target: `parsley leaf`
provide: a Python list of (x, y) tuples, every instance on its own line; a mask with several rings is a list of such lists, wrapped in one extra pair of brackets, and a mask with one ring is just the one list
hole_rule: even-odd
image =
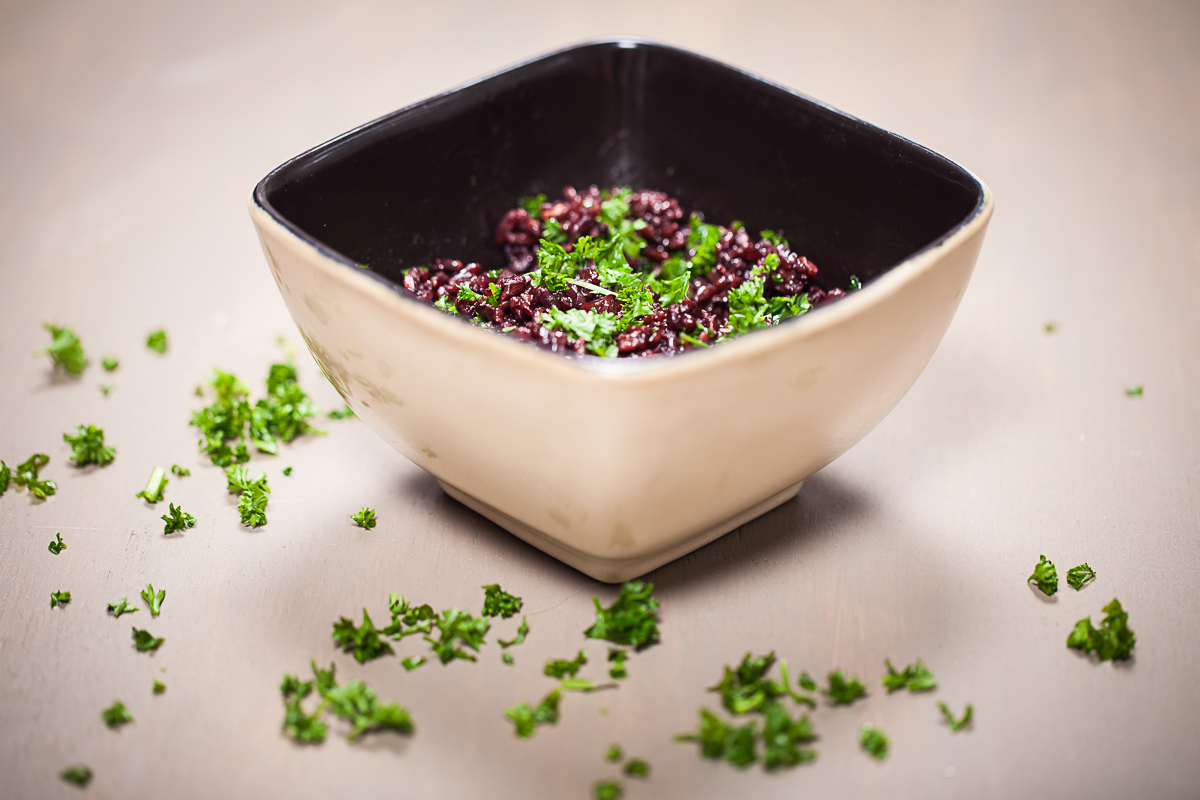
[(541, 205), (547, 201), (547, 195), (540, 193), (534, 196), (522, 197), (518, 199), (518, 206), (524, 209), (531, 216), (537, 216), (540, 212)]
[(1056, 566), (1041, 554), (1040, 560), (1027, 580), (1036, 584), (1041, 591), (1048, 596), (1055, 595), (1058, 585)]
[(17, 466), (11, 477), (13, 482), (18, 486), (27, 488), (31, 495), (43, 499), (56, 493), (57, 486), (54, 480), (39, 480), (39, 470), (50, 462), (49, 455), (36, 453)]
[(574, 677), (580, 668), (587, 663), (586, 653), (581, 648), (574, 660), (564, 660), (560, 659), (546, 661), (544, 668), (544, 675), (557, 678), (562, 678), (565, 674)]
[(121, 598), (120, 600), (109, 603), (106, 608), (108, 612), (113, 614), (118, 618), (124, 613), (133, 613), (140, 609), (136, 607), (130, 606), (127, 598)]
[(939, 702), (938, 706), (944, 717), (952, 732), (957, 732), (961, 730), (971, 722), (973, 715), (973, 706), (968, 704), (961, 719), (956, 719), (949, 707), (943, 702)]
[(170, 472), (178, 477), (190, 476), (190, 470), (182, 467), (177, 464), (173, 464), (171, 468), (170, 467)]
[(621, 747), (617, 744), (612, 744), (607, 749), (605, 755), (605, 760), (612, 762), (619, 762), (623, 757), (623, 752)]
[(164, 531), (164, 535), (183, 530), (194, 526), (195, 522), (195, 518), (190, 514), (183, 512), (181, 507), (177, 507), (173, 504), (169, 504), (169, 513), (160, 517), (165, 521)]
[(292, 474), (293, 468), (292, 466), (287, 466), (282, 471), (283, 476), (289, 476)]
[(71, 601), (71, 591), (58, 591), (51, 593), (51, 598), (50, 607), (52, 608), (60, 606), (64, 606)]
[(161, 605), (165, 598), (165, 590), (158, 590), (156, 593), (152, 584), (148, 583), (145, 589), (140, 593), (143, 600), (149, 604), (149, 610), (153, 616), (158, 616), (161, 612)]
[(628, 677), (626, 667), (627, 651), (610, 647), (608, 653), (608, 661), (613, 664), (609, 671), (610, 678), (617, 680), (625, 679)]
[(889, 742), (888, 737), (879, 729), (868, 722), (863, 725), (860, 734), (860, 744), (867, 753), (878, 760), (883, 760), (887, 757)]
[(146, 347), (151, 350), (160, 354), (165, 354), (168, 346), (167, 334), (164, 329), (158, 329), (148, 333), (146, 341)]
[(353, 410), (352, 410), (347, 403), (342, 409), (335, 409), (328, 412), (327, 417), (334, 420), (339, 420), (347, 418), (352, 418), (356, 416)]
[(764, 744), (763, 762), (766, 770), (773, 771), (781, 767), (790, 767), (815, 760), (816, 752), (811, 748), (797, 746), (812, 741), (816, 738), (807, 714), (793, 720), (781, 703), (773, 702), (768, 704), (764, 711), (764, 723), (761, 736)]
[(507, 652), (503, 652), (501, 655), (501, 659), (504, 664), (512, 666), (515, 662), (513, 656)]
[(401, 659), (401, 664), (406, 671), (411, 671), (419, 667), (428, 661), (424, 656), (409, 656)]
[(560, 688), (569, 691), (591, 692), (597, 690), (617, 688), (617, 684), (613, 683), (603, 684), (596, 684), (592, 679), (576, 677), (569, 677), (560, 679)]
[(556, 725), (559, 718), (559, 703), (562, 692), (558, 689), (554, 689), (541, 700), (537, 706), (532, 708), (526, 702), (520, 702), (506, 710), (505, 715), (513, 723), (515, 734), (520, 738), (529, 738), (537, 727), (543, 725)]
[(80, 375), (84, 369), (90, 362), (86, 357), (80, 341), (74, 332), (70, 328), (56, 326), (45, 322), (42, 326), (52, 335), (52, 341), (47, 347), (34, 352), (34, 356), (49, 355), (55, 369), (61, 368), (71, 375)]
[(502, 589), (498, 583), (482, 586), (485, 592), (485, 599), (481, 615), (489, 617), (499, 616), (504, 619), (510, 618), (520, 611), (522, 607), (522, 598), (509, 594)]
[(420, 606), (411, 606), (402, 596), (392, 593), (389, 597), (389, 610), (392, 616), (392, 622), (380, 632), (399, 640), (406, 636), (419, 633), (426, 634), (431, 632), (436, 615), (431, 606), (424, 604)]
[(63, 440), (72, 446), (73, 452), (71, 459), (77, 468), (93, 463), (101, 467), (105, 466), (114, 460), (115, 454), (115, 448), (104, 444), (104, 431), (93, 425), (84, 426), (78, 425), (74, 434), (68, 433), (63, 433)]
[(240, 494), (238, 510), (242, 524), (252, 527), (259, 527), (267, 523), (267, 518), (264, 511), (268, 501), (267, 493), (271, 490), (266, 485), (264, 473), (262, 483), (255, 482), (251, 487)]
[[(319, 708), (310, 715), (304, 712), (300, 702), (313, 691), (313, 681), (301, 682), (298, 678), (290, 674), (285, 674), (280, 687), (285, 703), (285, 714), (283, 726), (287, 733), (302, 743), (319, 743), (325, 740), (327, 732), (327, 724), (319, 717), (324, 708)], [(315, 662), (312, 667), (316, 673)]]
[(572, 338), (581, 339), (587, 343), (588, 350), (594, 354), (609, 357), (616, 357), (617, 350), (612, 338), (618, 329), (620, 319), (616, 315), (606, 312), (587, 311), (573, 308), (564, 311), (556, 308), (551, 308), (544, 311), (541, 316), (541, 324), (549, 330), (560, 329), (564, 331)]
[(165, 685), (157, 679), (153, 681), (152, 690), (155, 695), (159, 695), (164, 693), (166, 689)]
[(359, 511), (347, 516), (354, 521), (356, 525), (370, 531), (376, 526), (377, 522), (374, 508), (362, 507)]
[(51, 541), (48, 546), (49, 552), (56, 555), (62, 552), (62, 550), (67, 549), (67, 545), (62, 540), (61, 533), (56, 533), (56, 541)]
[(65, 782), (73, 784), (81, 788), (85, 788), (92, 778), (93, 774), (92, 770), (87, 766), (82, 764), (70, 765), (59, 773), (59, 777)]
[(101, 712), (101, 716), (105, 723), (110, 728), (116, 728), (126, 724), (133, 723), (135, 720), (120, 700), (115, 700), (112, 705)]
[(163, 468), (156, 466), (152, 471), (144, 490), (135, 494), (135, 497), (144, 498), (149, 504), (154, 504), (162, 500), (165, 488), (169, 481), (166, 477), (166, 472)]
[(909, 692), (918, 692), (931, 690), (937, 686), (933, 674), (920, 658), (913, 664), (907, 665), (902, 672), (897, 672), (889, 659), (885, 659), (885, 663), (889, 673), (882, 678), (882, 683), (890, 693), (898, 689), (908, 688)]
[(1106, 615), (1098, 628), (1092, 625), (1090, 616), (1078, 621), (1074, 629), (1067, 639), (1067, 646), (1088, 653), (1095, 652), (1101, 662), (1112, 660), (1125, 660), (1129, 658), (1136, 644), (1135, 634), (1128, 626), (1128, 613), (1124, 611), (1119, 601), (1114, 598), (1112, 602), (1102, 608)]
[(133, 637), (136, 649), (140, 652), (154, 651), (164, 643), (165, 639), (155, 637), (147, 631), (142, 629), (133, 628)]
[(627, 776), (642, 778), (647, 778), (650, 773), (650, 765), (643, 759), (639, 758), (629, 759), (624, 768), (624, 772)]
[(456, 645), (459, 642), (477, 652), (490, 626), (486, 619), (473, 617), (467, 612), (452, 608), (443, 612), (434, 622), (441, 632), (438, 640), (428, 636), (423, 637), (429, 644), (442, 663), (446, 664), (457, 658), (474, 662), (477, 658)]
[(351, 722), (352, 728), (346, 738), (350, 741), (354, 741), (366, 732), (381, 730), (393, 730), (403, 733), (413, 733), (414, 727), (408, 711), (396, 703), (383, 704), (370, 686), (360, 680), (352, 680), (343, 686), (336, 686), (323, 693), (331, 711), (341, 719)]
[(119, 360), (114, 356), (105, 356), (102, 361), (102, 366), (105, 371), (110, 372), (115, 371), (119, 366)]
[(612, 780), (602, 780), (593, 785), (593, 795), (596, 800), (619, 800), (623, 795), (623, 788), (619, 781)]
[(374, 626), (366, 609), (364, 607), (362, 624), (357, 628), (349, 618), (342, 617), (333, 625), (332, 638), (335, 645), (348, 652), (353, 651), (354, 657), (360, 664), (394, 652), (391, 646), (379, 638), (379, 632)]
[(861, 281), (855, 275), (851, 275), (849, 279), (849, 286), (852, 291), (859, 291), (862, 287)]
[(827, 689), (823, 690), (822, 694), (829, 698), (834, 704), (841, 705), (851, 704), (866, 693), (866, 687), (856, 676), (847, 680), (843, 670), (837, 670), (829, 673), (828, 677), (829, 685)]
[(597, 614), (596, 622), (583, 633), (586, 637), (597, 639), (604, 639), (618, 644), (631, 646), (639, 650), (658, 642), (660, 637), (656, 622), (656, 614), (659, 604), (653, 597), (654, 586), (640, 581), (631, 581), (623, 584), (615, 601), (607, 608), (603, 608), (598, 597), (593, 598)]
[(498, 639), (498, 644), (503, 648), (507, 648), (511, 646), (522, 644), (529, 630), (526, 617), (522, 617), (522, 624), (518, 627), (516, 635), (513, 639), (509, 640)]
[(12, 474), (11, 469), (0, 459), (0, 496), (7, 490)]
[(1066, 579), (1069, 585), (1077, 591), (1081, 590), (1086, 583), (1095, 579), (1096, 575), (1095, 571), (1086, 563), (1072, 568), (1068, 570)]
[(1126, 395), (1131, 398), (1138, 397), (1142, 396), (1144, 392), (1143, 386), (1139, 385), (1138, 386), (1125, 390)]

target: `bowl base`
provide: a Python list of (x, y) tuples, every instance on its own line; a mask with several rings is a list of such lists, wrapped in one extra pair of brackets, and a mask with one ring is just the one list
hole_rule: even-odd
[(627, 559), (599, 557), (579, 551), (538, 530), (519, 521), (439, 479), (438, 483), (447, 495), (490, 520), (527, 543), (597, 580), (608, 583), (619, 583), (642, 575), (701, 547), (782, 504), (796, 495), (804, 484), (803, 480), (763, 500), (719, 524), (698, 532), (657, 552)]

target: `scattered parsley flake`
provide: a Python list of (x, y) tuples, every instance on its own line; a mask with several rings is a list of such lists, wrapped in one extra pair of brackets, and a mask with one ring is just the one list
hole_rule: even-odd
[(971, 721), (973, 717), (973, 706), (970, 704), (967, 705), (961, 719), (956, 719), (949, 707), (943, 702), (939, 702), (938, 706), (952, 732), (958, 732), (968, 725)]
[(586, 637), (607, 640), (618, 644), (631, 646), (639, 650), (658, 642), (660, 637), (656, 622), (656, 612), (660, 604), (652, 597), (654, 585), (638, 581), (631, 581), (623, 584), (615, 601), (607, 608), (603, 608), (598, 597), (593, 598), (597, 614), (596, 622), (583, 633)]
[(572, 691), (589, 692), (606, 689), (612, 689), (617, 688), (617, 684), (613, 683), (603, 684), (596, 684), (592, 679), (576, 677), (567, 677), (560, 680), (560, 688), (567, 691)]
[(353, 410), (352, 410), (347, 403), (342, 409), (335, 409), (328, 412), (327, 417), (334, 420), (339, 420), (348, 418), (352, 418), (356, 416)]
[(649, 777), (650, 771), (650, 765), (643, 759), (639, 758), (629, 759), (624, 768), (624, 773), (630, 777), (645, 778)]
[(885, 662), (888, 672), (882, 679), (882, 683), (890, 693), (898, 689), (907, 688), (912, 693), (933, 690), (936, 686), (936, 682), (933, 674), (920, 658), (913, 664), (907, 665), (902, 672), (897, 672), (889, 658)]
[(112, 705), (101, 712), (101, 716), (105, 723), (110, 728), (117, 728), (123, 725), (136, 722), (121, 700), (115, 700)]
[(605, 760), (611, 762), (619, 762), (624, 757), (622, 749), (619, 745), (614, 743), (607, 748), (605, 755)]
[(1056, 332), (1058, 329), (1058, 324), (1052, 321), (1047, 321), (1043, 327), (1043, 331), (1048, 334)]
[(1136, 646), (1136, 638), (1134, 633), (1128, 626), (1128, 613), (1124, 611), (1119, 601), (1114, 598), (1112, 602), (1102, 608), (1106, 615), (1098, 628), (1093, 626), (1090, 616), (1078, 621), (1074, 629), (1067, 639), (1067, 646), (1085, 653), (1095, 652), (1101, 662), (1112, 660), (1127, 660)]
[(489, 617), (499, 616), (504, 619), (510, 618), (520, 611), (522, 607), (522, 598), (509, 594), (502, 589), (498, 583), (482, 586), (485, 592), (485, 600), (481, 615)]
[(158, 616), (161, 612), (161, 605), (165, 598), (165, 590), (158, 590), (156, 593), (152, 584), (148, 583), (146, 589), (142, 590), (140, 594), (143, 600), (149, 604), (149, 610), (153, 616)]
[(392, 593), (389, 597), (389, 610), (392, 616), (391, 623), (380, 632), (389, 635), (398, 640), (413, 634), (429, 634), (437, 616), (430, 605), (424, 604), (420, 606), (411, 606), (402, 596)]
[(377, 522), (374, 508), (362, 507), (359, 511), (347, 516), (354, 521), (356, 525), (365, 529), (370, 530), (376, 527)]
[(104, 396), (107, 397), (113, 389), (115, 387), (111, 384), (103, 384), (99, 387)]
[(293, 468), (292, 466), (288, 466), (283, 469), (282, 474), (285, 476), (289, 476), (292, 474)]
[(185, 477), (191, 475), (190, 470), (186, 468), (184, 468), (177, 464), (173, 464), (170, 469), (170, 472), (178, 477)]
[(866, 693), (866, 687), (857, 677), (853, 677), (848, 680), (842, 670), (836, 670), (828, 674), (829, 687), (821, 692), (836, 705), (849, 705)]
[(851, 275), (849, 279), (849, 286), (852, 291), (859, 291), (862, 287), (861, 281), (855, 275)]
[(136, 649), (140, 652), (154, 651), (164, 643), (165, 639), (155, 637), (147, 631), (142, 629), (133, 628), (133, 637)]
[(860, 734), (860, 744), (867, 753), (878, 760), (883, 760), (887, 757), (889, 744), (888, 737), (879, 729), (868, 722), (863, 725)]
[(764, 723), (761, 735), (764, 747), (763, 764), (766, 771), (773, 771), (781, 767), (790, 767), (815, 760), (816, 752), (810, 747), (799, 746), (809, 743), (816, 738), (807, 714), (793, 719), (781, 703), (774, 702), (767, 705), (764, 711)]
[(165, 354), (168, 346), (167, 334), (164, 329), (158, 329), (149, 333), (146, 340), (146, 347), (151, 350), (160, 354)]
[(1057, 591), (1058, 585), (1057, 572), (1054, 563), (1046, 559), (1042, 554), (1038, 563), (1026, 582), (1035, 583), (1042, 592), (1048, 596), (1054, 595)]
[(627, 651), (610, 647), (608, 653), (608, 661), (613, 664), (609, 671), (610, 678), (617, 680), (622, 680), (628, 678), (626, 667)]
[(613, 780), (602, 780), (593, 785), (593, 793), (595, 800), (619, 800), (623, 795), (623, 788), (619, 781)]
[(47, 347), (34, 352), (34, 356), (49, 355), (54, 368), (63, 370), (71, 375), (79, 376), (90, 362), (86, 357), (80, 341), (74, 332), (70, 328), (56, 326), (45, 322), (42, 326), (52, 335), (52, 341)]
[(353, 651), (354, 659), (360, 663), (373, 660), (385, 654), (394, 654), (394, 649), (379, 637), (379, 632), (373, 624), (366, 609), (364, 607), (362, 625), (357, 627), (350, 619), (343, 617), (333, 624), (332, 638), (335, 645), (347, 652)]
[(60, 606), (64, 606), (71, 601), (71, 591), (58, 591), (51, 593), (50, 607), (52, 608)]
[(751, 721), (742, 726), (733, 726), (728, 724), (706, 708), (701, 708), (699, 730), (695, 733), (676, 735), (675, 740), (680, 742), (695, 741), (700, 743), (702, 757), (715, 760), (723, 758), (738, 768), (744, 768), (757, 760), (757, 721)]
[(1139, 385), (1132, 388), (1125, 390), (1126, 395), (1131, 398), (1138, 397), (1142, 397), (1144, 390), (1143, 386)]
[(457, 658), (476, 662), (475, 656), (456, 646), (459, 642), (477, 652), (490, 626), (486, 619), (474, 617), (467, 612), (453, 608), (443, 611), (434, 621), (440, 632), (439, 638), (435, 639), (427, 635), (423, 637), (444, 665)]
[(158, 695), (163, 694), (166, 690), (166, 686), (160, 680), (154, 679), (152, 688), (153, 694)]
[(169, 504), (169, 513), (160, 517), (165, 521), (164, 531), (164, 535), (183, 530), (194, 526), (195, 522), (195, 518), (190, 514), (183, 512), (181, 507), (177, 507), (173, 504)]
[(265, 483), (257, 483), (249, 489), (240, 493), (238, 510), (243, 524), (252, 527), (259, 527), (267, 523), (267, 518), (264, 511), (268, 501), (267, 494), (269, 490)]
[(522, 197), (518, 199), (518, 206), (526, 210), (529, 215), (535, 217), (540, 214), (541, 205), (547, 201), (547, 195), (540, 193), (534, 196)]
[(96, 464), (101, 467), (105, 466), (113, 461), (115, 456), (115, 448), (104, 444), (104, 431), (93, 425), (78, 425), (74, 434), (68, 433), (63, 433), (63, 440), (72, 446), (73, 454), (70, 459), (77, 468), (90, 464)]
[(49, 552), (56, 555), (60, 553), (63, 550), (67, 549), (67, 545), (63, 541), (61, 537), (61, 532), (56, 533), (56, 541), (50, 541), (48, 548)]
[(1066, 579), (1069, 585), (1077, 591), (1081, 590), (1086, 583), (1095, 579), (1096, 575), (1095, 571), (1086, 563), (1072, 568), (1068, 570)]
[(498, 644), (503, 648), (518, 645), (523, 643), (529, 630), (527, 622), (527, 618), (523, 616), (521, 625), (518, 627), (516, 635), (513, 639), (509, 640), (498, 639)]
[(12, 474), (11, 469), (0, 459), (0, 496), (7, 490)]
[(510, 666), (514, 664), (514, 659), (512, 655), (506, 651), (501, 654), (501, 659), (503, 663)]
[(119, 360), (114, 356), (105, 356), (102, 361), (102, 366), (105, 371), (112, 372), (116, 370), (119, 366)]
[(59, 777), (65, 782), (70, 783), (81, 788), (85, 788), (92, 778), (93, 774), (92, 770), (88, 766), (81, 764), (75, 764), (67, 767), (59, 773)]
[(130, 606), (127, 598), (121, 598), (120, 600), (109, 603), (106, 608), (108, 613), (112, 613), (117, 619), (124, 613), (134, 613), (140, 609), (136, 607)]
[(723, 706), (733, 714), (744, 714), (752, 712), (763, 712), (781, 696), (787, 695), (797, 702), (812, 706), (816, 703), (810, 698), (796, 693), (789, 686), (786, 663), (781, 661), (781, 683), (765, 677), (776, 660), (774, 650), (767, 655), (755, 657), (750, 652), (746, 653), (740, 665), (735, 669), (726, 665), (720, 682), (707, 690), (721, 694)]
[(166, 472), (163, 468), (156, 466), (152, 471), (147, 483), (145, 489), (135, 495), (146, 500), (149, 504), (154, 504), (162, 500), (165, 488), (169, 481), (166, 477)]
[(515, 734), (520, 738), (529, 738), (537, 727), (543, 725), (556, 725), (559, 718), (559, 703), (562, 692), (558, 689), (554, 689), (542, 699), (538, 706), (531, 708), (526, 702), (520, 702), (506, 710), (505, 715), (513, 723)]
[(574, 677), (580, 668), (587, 663), (587, 658), (584, 650), (580, 649), (574, 660), (565, 660), (559, 659), (546, 661), (544, 668), (544, 675), (557, 678), (562, 678), (565, 674)]
[[(39, 475), (40, 469), (48, 464), (50, 460), (49, 455), (36, 453), (17, 466), (11, 474), (11, 479), (17, 486), (25, 487), (30, 494), (38, 498), (43, 499), (56, 493), (57, 487), (56, 482), (50, 479), (40, 480)], [(8, 472), (7, 467), (4, 472)]]
[(429, 661), (423, 656), (409, 656), (401, 659), (401, 664), (406, 671), (411, 671), (419, 667)]
[[(353, 743), (364, 733), (379, 730), (392, 730), (404, 733), (413, 733), (414, 726), (407, 710), (395, 703), (382, 704), (370, 686), (361, 681), (353, 680), (340, 687), (334, 677), (334, 665), (327, 670), (319, 669), (314, 661), (310, 661), (314, 674), (314, 680), (304, 682), (286, 673), (280, 687), (285, 703), (284, 729), (294, 738), (303, 743), (319, 743), (325, 740), (328, 725), (319, 717), (326, 710), (351, 723), (351, 729), (346, 738)], [(311, 715), (304, 712), (301, 702), (313, 692), (314, 686), (322, 699)]]

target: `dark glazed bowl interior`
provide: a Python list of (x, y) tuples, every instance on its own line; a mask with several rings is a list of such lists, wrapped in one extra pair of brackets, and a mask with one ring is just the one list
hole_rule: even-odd
[(580, 45), (529, 62), (386, 116), (297, 157), (270, 173), (256, 188), (255, 202), (294, 232), (349, 264), (369, 264), (374, 274), (397, 284), (404, 269), (441, 257), (480, 262), (490, 269), (505, 266), (501, 251), (492, 243), (495, 226), (518, 197), (542, 192), (556, 197), (564, 185), (624, 185), (665, 190), (712, 222), (744, 221), (753, 232), (767, 227), (784, 232), (795, 250), (818, 264), (821, 287), (846, 286), (851, 273), (866, 281), (963, 226), (983, 206), (983, 187), (964, 169), (927, 149), (761, 79), (689, 52), (638, 41), (621, 40)]

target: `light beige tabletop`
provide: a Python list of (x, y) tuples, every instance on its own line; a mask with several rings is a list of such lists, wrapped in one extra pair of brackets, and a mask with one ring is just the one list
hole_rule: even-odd
[[(678, 2), (166, 3), (11, 0), (0, 8), (0, 455), (10, 466), (44, 451), (59, 493), (41, 504), (13, 487), (0, 499), (0, 797), (79, 797), (56, 773), (76, 761), (95, 770), (86, 796), (109, 798), (326, 797), (587, 798), (595, 781), (617, 773), (602, 757), (611, 741), (652, 763), (649, 781), (626, 780), (626, 797), (1200, 797), (1200, 629), (1200, 5), (1186, 2)], [(994, 189), (998, 207), (969, 292), (930, 366), (894, 412), (858, 446), (809, 480), (797, 499), (649, 576), (661, 601), (662, 643), (629, 660), (629, 679), (616, 690), (564, 698), (560, 724), (518, 741), (502, 711), (549, 690), (542, 662), (588, 650), (586, 674), (601, 677), (605, 647), (580, 635), (593, 619), (591, 597), (615, 595), (446, 498), (432, 480), (352, 418), (253, 461), (273, 486), (266, 528), (243, 529), (222, 474), (196, 452), (192, 390), (216, 365), (239, 374), (259, 393), (279, 335), (300, 342), (257, 246), (245, 207), (255, 182), (283, 160), (370, 119), (504, 65), (585, 37), (630, 32), (692, 49), (769, 77), (936, 149), (976, 172)], [(773, 774), (705, 761), (671, 735), (691, 729), (725, 663), (772, 649), (815, 676), (840, 666), (869, 682), (865, 701), (814, 712), (819, 760)], [(392, 656), (361, 666), (331, 646), (331, 622), (367, 607), (379, 624), (390, 591), (439, 607), (480, 608), (482, 584), (497, 582), (524, 598), (532, 633), (506, 667), (494, 638), (512, 633), (515, 620), (496, 623), (479, 660), (404, 672), (397, 658), (427, 650), (415, 636)], [(311, 656), (408, 707), (418, 725), (414, 736), (372, 735), (350, 746), (336, 724), (322, 747), (298, 747), (282, 734), (281, 674), (306, 671)], [(1092, 663), (1064, 647), (1069, 630), (1117, 596), (1139, 638), (1134, 659), (1120, 666)], [(134, 497), (155, 465), (190, 467), (166, 492), (198, 519), (195, 529), (164, 538), (158, 509)], [(61, 378), (30, 352), (45, 344), (44, 320), (72, 325), (93, 361), (81, 380)], [(1040, 552), (1065, 569), (1087, 560), (1100, 575), (1093, 585), (1045, 599), (1025, 584)], [(83, 422), (103, 426), (118, 455), (108, 468), (73, 469), (60, 434)], [(878, 683), (886, 659), (928, 662), (940, 685), (931, 695), (887, 694)], [(104, 605), (150, 583), (168, 591), (161, 616), (107, 617)], [(883, 764), (866, 757), (855, 738), (865, 720), (885, 729), (893, 746)], [(337, 395), (302, 351), (301, 379), (324, 409), (337, 406)], [(952, 736), (935, 706), (976, 706), (974, 728)], [(98, 712), (120, 697), (137, 723), (110, 732)], [(153, 657), (132, 650), (131, 623), (167, 639)], [(346, 518), (363, 504), (377, 508), (380, 526), (365, 533)], [(164, 325), (171, 338), (165, 357), (144, 349), (145, 333)], [(71, 590), (66, 608), (49, 608), (50, 592)], [(108, 352), (122, 359), (111, 377), (98, 364)], [(57, 557), (46, 551), (56, 531), (69, 547)]]

